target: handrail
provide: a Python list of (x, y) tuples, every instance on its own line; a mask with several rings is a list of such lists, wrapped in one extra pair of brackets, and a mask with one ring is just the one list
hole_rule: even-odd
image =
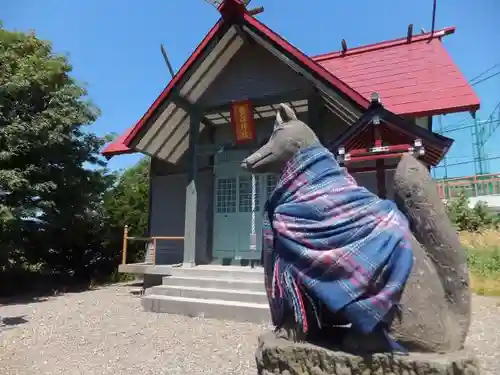
[(144, 241), (148, 242), (152, 241), (152, 264), (154, 265), (156, 264), (156, 260), (157, 240), (184, 240), (184, 237), (176, 236), (153, 236), (149, 237), (137, 236), (128, 236), (129, 227), (125, 224), (123, 234), (122, 257), (122, 265), (126, 264), (128, 244), (128, 241)]

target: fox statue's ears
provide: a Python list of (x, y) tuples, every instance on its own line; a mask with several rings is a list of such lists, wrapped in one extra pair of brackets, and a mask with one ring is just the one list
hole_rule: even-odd
[(283, 103), (280, 103), (277, 113), (276, 112), (275, 124), (274, 126), (275, 128), (283, 124), (293, 120), (298, 120), (298, 119), (293, 109), (291, 108), (287, 105)]

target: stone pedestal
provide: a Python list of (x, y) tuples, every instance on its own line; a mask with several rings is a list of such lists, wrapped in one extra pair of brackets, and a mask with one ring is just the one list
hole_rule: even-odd
[(423, 353), (411, 353), (407, 356), (384, 354), (376, 354), (363, 357), (327, 349), (307, 343), (299, 344), (276, 338), (271, 331), (259, 337), (259, 344), (256, 355), (257, 366), (259, 375), (272, 375), (276, 374), (289, 375), (463, 375), (476, 375), (480, 373), (478, 364), (474, 356), (469, 352), (463, 351), (445, 354)]

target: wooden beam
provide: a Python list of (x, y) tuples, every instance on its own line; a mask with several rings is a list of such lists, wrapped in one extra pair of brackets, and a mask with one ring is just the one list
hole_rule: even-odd
[(260, 146), (255, 142), (248, 143), (242, 144), (236, 144), (229, 142), (224, 143), (205, 145), (199, 145), (197, 148), (197, 156), (206, 155), (214, 155), (220, 151), (239, 150), (252, 150), (250, 149)]
[[(176, 105), (177, 105), (185, 111), (190, 115), (193, 113), (198, 112), (202, 112), (201, 107), (200, 109), (197, 105), (192, 103), (178, 93), (177, 92), (173, 92), (172, 94), (172, 98)], [(215, 127), (215, 123), (214, 125), (208, 118), (202, 116), (200, 122), (207, 126), (208, 127)]]
[[(311, 91), (307, 91), (303, 90), (294, 90), (286, 92), (279, 94), (266, 95), (260, 97), (248, 98), (251, 102), (254, 109), (257, 107), (273, 104), (278, 104), (282, 102), (291, 101), (303, 100), (307, 98)], [(230, 103), (219, 105), (204, 108), (204, 113), (213, 113), (228, 112)]]
[(200, 111), (194, 111), (190, 116), (189, 144), (188, 155), (189, 160), (187, 176), (185, 212), (184, 248), (183, 261), (184, 265), (188, 267), (195, 265), (196, 253), (197, 213), (197, 177), (198, 172), (197, 163), (197, 150), (200, 127), (200, 122), (202, 115)]
[(308, 124), (312, 130), (316, 133), (320, 142), (323, 142), (323, 124), (321, 121), (321, 116), (323, 107), (323, 103), (321, 97), (316, 93), (314, 93), (309, 96), (308, 101)]
[(380, 160), (376, 160), (376, 172), (377, 188), (378, 196), (381, 198), (385, 199), (387, 194), (386, 185), (386, 176), (385, 172), (384, 161), (383, 159), (378, 159)]
[(124, 228), (123, 234), (122, 253), (122, 264), (126, 264), (127, 258), (127, 254), (128, 236), (128, 225), (125, 225)]
[(256, 15), (264, 12), (264, 8), (265, 7), (261, 6), (250, 10), (248, 10), (248, 14), (252, 16), (254, 16)]
[(148, 183), (149, 184), (148, 189), (148, 211), (147, 230), (148, 236), (151, 236), (152, 232), (152, 218), (153, 196), (153, 172), (154, 174), (153, 166), (154, 158), (150, 158), (149, 160), (149, 164)]
[[(339, 97), (348, 102), (346, 96), (336, 92), (330, 88), (328, 84), (323, 83), (320, 79), (316, 78), (312, 72), (301, 66), (279, 50), (268, 41), (263, 38), (247, 26), (243, 26), (243, 29), (259, 44), (287, 65), (293, 70), (304, 77), (326, 95), (333, 100), (336, 100), (333, 98)], [(342, 105), (344, 113), (342, 115), (346, 118), (342, 119), (347, 122), (354, 123), (357, 119), (357, 115), (354, 113), (342, 103), (338, 103)]]
[(245, 42), (249, 42), (249, 38), (248, 36), (243, 30), (240, 25), (236, 24), (234, 26), (237, 33)]

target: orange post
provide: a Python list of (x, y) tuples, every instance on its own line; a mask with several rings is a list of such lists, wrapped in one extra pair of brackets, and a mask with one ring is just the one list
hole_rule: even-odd
[(155, 265), (156, 263), (156, 258), (157, 242), (157, 238), (153, 237), (152, 255), (152, 264)]
[(127, 252), (128, 233), (128, 225), (125, 225), (124, 228), (123, 236), (122, 255), (122, 264), (126, 264)]

